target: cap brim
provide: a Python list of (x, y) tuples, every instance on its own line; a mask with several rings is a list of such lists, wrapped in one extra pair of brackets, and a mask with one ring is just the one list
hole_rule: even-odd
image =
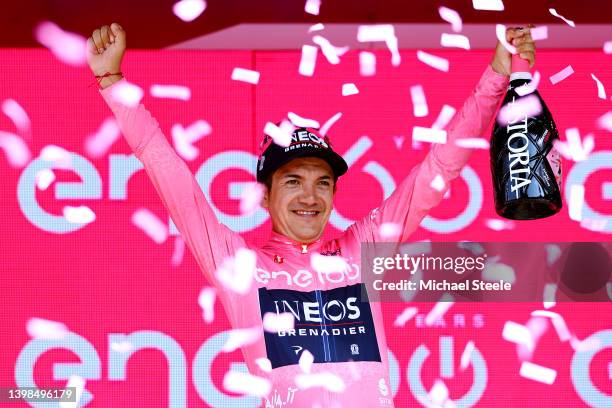
[(344, 159), (340, 155), (329, 149), (322, 149), (318, 148), (316, 149), (304, 149), (298, 152), (294, 152), (291, 156), (279, 161), (273, 169), (270, 169), (264, 173), (258, 175), (258, 181), (262, 182), (272, 173), (293, 160), (306, 157), (315, 157), (320, 158), (328, 163), (332, 169), (335, 179), (345, 174), (348, 170), (348, 166)]

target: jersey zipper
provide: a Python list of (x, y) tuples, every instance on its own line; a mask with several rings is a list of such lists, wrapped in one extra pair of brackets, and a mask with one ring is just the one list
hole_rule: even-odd
[[(327, 328), (323, 312), (323, 303), (321, 294), (321, 290), (315, 290), (315, 294), (317, 301), (319, 305), (319, 310), (321, 318), (321, 330), (327, 331)], [(322, 334), (321, 336), (323, 345), (324, 359), (325, 362), (331, 362), (331, 357), (330, 348), (328, 336)]]

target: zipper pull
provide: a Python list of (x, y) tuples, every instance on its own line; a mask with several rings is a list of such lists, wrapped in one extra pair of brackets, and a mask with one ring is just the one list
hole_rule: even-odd
[(303, 254), (307, 254), (308, 252), (308, 246), (307, 244), (303, 244), (301, 245), (302, 249), (301, 253)]

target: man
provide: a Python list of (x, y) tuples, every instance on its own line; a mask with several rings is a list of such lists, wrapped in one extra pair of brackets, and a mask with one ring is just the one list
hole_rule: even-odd
[[(390, 197), (363, 219), (355, 223), (336, 239), (324, 242), (321, 238), (332, 210), (337, 181), (347, 170), (347, 164), (332, 148), (328, 139), (320, 137), (314, 130), (298, 129), (293, 133), (291, 146), (284, 148), (264, 139), (257, 169), (257, 180), (267, 185), (262, 204), (270, 212), (273, 228), (270, 240), (261, 248), (253, 247), (240, 236), (218, 222), (191, 172), (170, 146), (155, 120), (143, 106), (130, 107), (113, 98), (113, 85), (122, 81), (121, 62), (126, 46), (126, 33), (117, 23), (95, 30), (89, 41), (89, 66), (100, 82), (102, 95), (115, 115), (126, 140), (145, 169), (173, 220), (207, 279), (219, 288), (220, 297), (233, 328), (261, 327), (265, 313), (291, 313), (294, 317), (295, 329), (286, 331), (262, 333), (258, 340), (241, 348), (251, 374), (268, 378), (273, 386), (268, 396), (279, 395), (294, 407), (329, 406), (393, 407), (385, 334), (380, 305), (361, 296), (360, 243), (384, 241), (379, 230), (384, 223), (392, 223), (400, 227), (398, 241), (406, 241), (429, 210), (440, 202), (451, 180), (457, 177), (470, 155), (470, 150), (456, 147), (457, 138), (481, 135), (490, 122), (508, 83), (511, 55), (499, 43), (493, 58), (475, 89), (448, 127), (447, 144), (435, 144), (423, 162), (414, 168)], [(241, 293), (224, 288), (214, 272), (244, 247), (256, 253), (257, 270), (251, 290)], [(522, 57), (534, 63), (534, 45), (528, 30), (509, 29), (506, 41), (513, 41)], [(326, 373), (325, 386), (306, 389), (308, 379), (298, 363), (307, 350), (314, 358), (311, 374)], [(345, 266), (329, 274), (311, 266), (313, 259), (333, 259), (340, 256)], [(434, 189), (430, 185), (437, 176), (444, 181), (445, 189)], [(267, 358), (271, 369), (262, 363)]]

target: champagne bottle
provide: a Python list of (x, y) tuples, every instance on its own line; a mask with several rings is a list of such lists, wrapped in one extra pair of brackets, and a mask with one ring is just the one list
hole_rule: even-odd
[(561, 158), (554, 146), (554, 141), (559, 139), (557, 128), (550, 112), (538, 91), (522, 96), (517, 93), (516, 89), (521, 86), (530, 83), (532, 79), (529, 69), (529, 62), (513, 54), (512, 61), (512, 70), (508, 91), (502, 103), (502, 107), (533, 95), (541, 104), (541, 113), (532, 116), (525, 114), (520, 115), (516, 114), (508, 121), (496, 121), (493, 131), (490, 150), (490, 157), (496, 212), (503, 217), (516, 220), (529, 220), (543, 218), (556, 214), (562, 207), (561, 190)]

